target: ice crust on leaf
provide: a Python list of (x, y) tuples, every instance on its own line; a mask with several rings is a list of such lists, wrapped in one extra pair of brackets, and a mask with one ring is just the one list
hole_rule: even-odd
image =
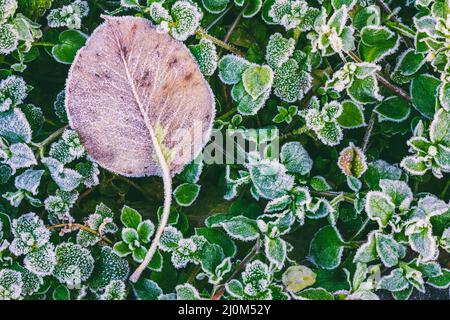
[[(66, 107), (71, 127), (77, 131), (87, 151), (93, 159), (103, 167), (126, 176), (161, 175), (161, 170), (154, 156), (154, 147), (151, 142), (150, 130), (157, 132), (160, 146), (164, 150), (172, 174), (177, 173), (198, 154), (204, 144), (208, 141), (214, 115), (214, 98), (195, 61), (188, 50), (180, 43), (165, 34), (159, 33), (146, 19), (130, 17), (107, 17), (105, 23), (98, 27), (87, 42), (86, 46), (79, 51), (70, 71), (66, 86)], [(201, 141), (188, 150), (188, 154), (181, 158), (176, 155), (175, 148), (180, 146), (180, 139), (191, 137), (191, 142), (185, 142), (191, 146), (195, 130), (201, 131)], [(146, 58), (141, 57), (139, 52), (146, 52)]]
[(10, 76), (0, 82), (0, 112), (7, 111), (17, 106), (22, 103), (27, 96), (27, 87), (25, 81), (20, 77), (14, 76)]
[(57, 245), (55, 250), (56, 260), (57, 262), (55, 266), (53, 274), (60, 282), (69, 285), (78, 285), (89, 278), (94, 268), (94, 260), (90, 252), (86, 249), (79, 245), (68, 242)]

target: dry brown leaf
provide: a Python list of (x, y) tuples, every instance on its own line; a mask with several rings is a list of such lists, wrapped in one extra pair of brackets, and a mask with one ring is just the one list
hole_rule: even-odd
[(181, 171), (186, 164), (195, 158), (209, 139), (214, 117), (214, 97), (208, 84), (203, 77), (195, 61), (186, 47), (166, 34), (158, 33), (147, 19), (132, 17), (106, 17), (105, 23), (97, 28), (89, 39), (85, 47), (79, 51), (71, 67), (66, 85), (66, 109), (71, 127), (77, 131), (89, 155), (104, 168), (126, 176), (138, 177), (148, 175), (158, 175), (163, 177), (165, 198), (163, 214), (152, 243), (143, 262), (131, 276), (129, 280), (136, 282), (151, 260), (157, 248), (169, 216), (172, 195), (171, 176)]
[[(186, 163), (193, 159), (201, 150), (209, 138), (214, 116), (214, 98), (209, 86), (187, 48), (182, 43), (163, 33), (158, 33), (148, 20), (134, 17), (107, 17), (105, 23), (98, 27), (90, 37), (85, 47), (79, 51), (70, 71), (66, 86), (66, 107), (71, 127), (77, 130), (90, 156), (103, 167), (112, 171), (126, 176), (137, 177), (149, 175), (161, 175), (161, 169), (155, 156), (149, 128), (153, 128), (169, 164), (172, 175), (181, 171)], [(181, 161), (179, 154), (172, 154), (172, 159), (168, 159), (168, 153), (176, 151), (181, 137), (175, 134), (184, 128), (190, 134), (192, 147), (190, 155)], [(194, 145), (194, 130), (201, 132), (200, 137)]]

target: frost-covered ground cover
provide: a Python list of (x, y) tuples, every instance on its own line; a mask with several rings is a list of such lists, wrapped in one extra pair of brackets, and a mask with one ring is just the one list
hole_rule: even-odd
[[(102, 299), (337, 299), (449, 299), (450, 271), (450, 0), (245, 0), (91, 0), (0, 0), (0, 299)], [(245, 161), (211, 161), (209, 137), (226, 136), (237, 131), (243, 133), (244, 141), (256, 141), (253, 133), (266, 132), (259, 150), (242, 150), (233, 156)], [(201, 143), (193, 147), (196, 156), (180, 160), (171, 141), (192, 147), (173, 131), (200, 119)]]

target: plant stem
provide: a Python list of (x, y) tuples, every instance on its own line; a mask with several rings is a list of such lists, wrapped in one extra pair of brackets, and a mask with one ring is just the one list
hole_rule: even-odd
[(255, 244), (248, 254), (245, 257), (236, 268), (224, 284), (218, 288), (216, 286), (211, 297), (211, 300), (218, 300), (222, 297), (225, 292), (225, 284), (232, 280), (246, 265), (249, 261), (250, 262), (253, 257), (257, 255), (260, 249), (260, 241), (261, 240), (257, 239)]
[(450, 187), (450, 179), (449, 179), (446, 184), (444, 188), (440, 194), (440, 199), (444, 200), (445, 197), (447, 192)]
[(84, 225), (76, 223), (64, 223), (62, 224), (52, 225), (47, 227), (47, 229), (51, 231), (55, 229), (68, 227), (72, 230), (77, 229), (81, 229), (96, 235), (100, 237), (104, 241), (111, 245), (113, 245), (113, 242), (109, 239), (108, 238), (103, 236), (103, 237), (100, 236), (97, 231), (90, 228)]
[[(409, 102), (411, 102), (412, 98), (402, 89), (392, 84), (378, 73), (376, 75), (377, 80), (387, 89), (396, 95), (404, 99)], [(353, 52), (348, 52), (348, 54), (355, 62), (359, 63), (363, 62), (359, 56)]]
[[(227, 43), (235, 29), (242, 17), (242, 11), (236, 18), (228, 31), (223, 41), (226, 43)], [(243, 11), (245, 8), (242, 10)]]
[[(388, 15), (389, 20), (393, 22), (394, 23), (398, 23), (398, 19), (396, 13), (392, 11), (389, 7), (384, 1), (385, 0), (376, 0), (377, 3)], [(408, 48), (412, 48), (413, 46), (409, 39), (404, 37), (402, 37), (405, 43)]]
[[(167, 224), (170, 213), (170, 210), (172, 198), (172, 179), (171, 175), (170, 170), (160, 148), (155, 148), (160, 167), (161, 167), (164, 187), (164, 200), (163, 211), (159, 225), (151, 245), (143, 261), (130, 277), (130, 281), (136, 283), (139, 279), (143, 271), (146, 269), (158, 247), (161, 237)], [(152, 139), (154, 136), (152, 134)]]
[(56, 44), (48, 42), (34, 42), (33, 45), (34, 46), (52, 47), (56, 45)]
[(203, 28), (199, 27), (196, 32), (198, 35), (203, 37), (211, 41), (218, 46), (239, 56), (245, 57), (244, 53), (243, 53), (233, 46), (221, 40), (220, 40), (209, 34)]
[(369, 223), (370, 221), (370, 219), (368, 218), (366, 218), (362, 225), (355, 235), (349, 240), (352, 241), (358, 238), (365, 229)]
[(376, 120), (376, 113), (372, 111), (372, 112), (367, 128), (363, 139), (363, 143), (361, 148), (364, 153), (367, 149), (370, 139), (372, 133)]
[(215, 119), (216, 121), (219, 120), (224, 121), (228, 119), (228, 118), (236, 113), (237, 109), (238, 108), (234, 107), (228, 111), (224, 114), (220, 116)]
[(349, 193), (340, 192), (334, 191), (311, 191), (311, 194), (316, 196), (323, 197), (333, 198), (342, 195), (344, 200), (349, 203), (353, 203), (354, 199), (354, 198), (353, 194)]
[(207, 26), (204, 28), (206, 32), (207, 31), (208, 31), (218, 22), (233, 8), (234, 4), (231, 4), (215, 19)]
[(61, 128), (60, 128), (54, 132), (44, 140), (41, 142), (34, 145), (39, 148), (43, 148), (44, 147), (58, 138), (69, 126), (67, 125)]
[(33, 146), (37, 147), (37, 157), (43, 158), (44, 157), (45, 147), (52, 142), (58, 138), (69, 126), (67, 125), (61, 128), (60, 128), (54, 132), (44, 140), (42, 142), (38, 143), (32, 143)]

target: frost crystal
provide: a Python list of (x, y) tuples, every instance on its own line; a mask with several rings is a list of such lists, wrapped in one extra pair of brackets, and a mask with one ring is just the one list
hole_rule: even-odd
[(29, 167), (33, 165), (37, 164), (34, 154), (30, 147), (24, 143), (15, 143), (8, 147), (6, 141), (0, 137), (0, 159), (4, 159), (2, 162), (10, 166), (14, 174), (16, 169), (25, 168)]
[(171, 8), (171, 15), (173, 19), (173, 23), (169, 23), (169, 25), (174, 24), (170, 29), (171, 35), (176, 39), (181, 41), (185, 41), (188, 37), (194, 34), (200, 24), (200, 19), (201, 21), (203, 15), (197, 5), (191, 2), (182, 0), (175, 2)]
[(52, 215), (56, 216), (60, 220), (72, 220), (69, 213), (71, 209), (75, 203), (79, 195), (77, 191), (66, 192), (58, 189), (54, 195), (50, 196), (46, 199), (44, 203), (45, 205), (45, 209)]
[(294, 184), (294, 177), (288, 174), (285, 166), (274, 160), (265, 159), (248, 164), (249, 173), (254, 186), (258, 194), (262, 197), (268, 199), (275, 199), (285, 194), (291, 190)]
[(51, 10), (47, 17), (48, 22), (48, 26), (52, 28), (66, 27), (72, 29), (80, 29), (81, 25), (81, 19), (88, 15), (89, 9), (87, 1), (77, 0), (72, 3), (64, 6), (60, 8)]
[(13, 76), (9, 76), (9, 77), (5, 79), (0, 82), (0, 112), (5, 111), (15, 107), (23, 102), (27, 95), (27, 87), (25, 81), (20, 77)]
[(51, 275), (53, 271), (56, 261), (53, 244), (49, 243), (26, 255), (24, 259), (24, 266), (31, 272), (39, 276), (44, 276)]
[(31, 212), (13, 220), (12, 225), (12, 231), (14, 238), (9, 248), (12, 253), (17, 256), (23, 255), (43, 246), (49, 241), (50, 235), (50, 231), (45, 227), (44, 223), (36, 214)]
[(273, 21), (273, 23), (279, 24), (285, 27), (286, 30), (292, 29), (299, 26), (300, 30), (305, 31), (309, 30), (312, 28), (315, 18), (318, 14), (319, 10), (313, 8), (309, 8), (307, 2), (302, 0), (298, 0), (294, 1), (290, 0), (275, 0), (271, 6), (268, 15)]
[(291, 38), (287, 39), (283, 37), (280, 33), (274, 33), (269, 39), (266, 50), (266, 60), (270, 67), (274, 69), (278, 68), (289, 59), (292, 55), (294, 50), (295, 44), (295, 40)]
[(307, 127), (315, 132), (320, 140), (325, 144), (330, 146), (334, 146), (339, 144), (343, 137), (342, 129), (336, 120), (342, 112), (342, 105), (336, 101), (334, 101), (327, 103), (321, 108), (318, 100), (314, 98), (309, 109), (300, 112), (300, 115), (305, 119)]
[(17, 0), (0, 0), (0, 23), (3, 23), (10, 17), (14, 14), (17, 8), (18, 4), (17, 5)]
[(201, 39), (199, 43), (200, 44), (188, 46), (198, 64), (201, 72), (206, 76), (211, 76), (215, 71), (217, 67), (218, 63), (218, 58), (215, 45), (211, 41), (207, 39)]
[(57, 185), (64, 191), (71, 191), (78, 187), (82, 180), (82, 176), (76, 171), (68, 168), (64, 168), (64, 164), (53, 158), (49, 157), (41, 160), (46, 165), (50, 172), (51, 176)]
[(323, 7), (317, 22), (316, 20), (314, 27), (314, 31), (308, 34), (308, 39), (311, 40), (312, 52), (320, 51), (325, 56), (330, 56), (336, 53), (341, 54), (344, 52), (348, 52), (354, 49), (354, 35), (353, 37), (354, 29), (350, 26), (345, 26), (348, 18), (348, 9), (344, 4), (340, 9), (335, 11), (333, 15), (327, 20), (327, 12)]
[(2, 24), (4, 25), (0, 25), (0, 54), (5, 55), (7, 55), (15, 50), (17, 47), (19, 39), (19, 35), (16, 29), (13, 25), (9, 24)]
[(117, 225), (113, 222), (113, 218), (114, 214), (112, 210), (102, 203), (97, 205), (94, 213), (89, 215), (85, 222), (85, 223), (91, 230), (97, 231), (98, 235), (92, 233), (85, 230), (79, 230), (77, 237), (77, 243), (86, 246), (90, 246), (95, 244), (100, 240), (99, 236), (103, 236), (109, 233), (115, 233), (118, 229)]
[(69, 163), (76, 159), (77, 159), (84, 155), (85, 150), (76, 131), (68, 129), (66, 129), (63, 134), (60, 140), (52, 144), (50, 149), (49, 154), (52, 158), (54, 158), (63, 164)]
[(20, 299), (22, 293), (23, 287), (23, 283), (21, 273), (10, 269), (2, 269), (0, 272), (0, 300), (13, 300)]
[(289, 59), (284, 63), (277, 69), (275, 71), (275, 76), (273, 85), (275, 95), (284, 101), (292, 103), (303, 98), (305, 94), (311, 89), (312, 83), (312, 77), (308, 72), (301, 70), (297, 62), (293, 59)]
[(90, 252), (86, 249), (76, 244), (67, 242), (58, 245), (55, 250), (56, 260), (57, 261), (53, 273), (56, 278), (62, 283), (73, 286), (78, 285), (89, 278), (94, 267), (94, 260)]
[(126, 289), (125, 284), (123, 281), (117, 280), (112, 280), (106, 287), (104, 292), (100, 297), (101, 300), (124, 300), (126, 297)]

